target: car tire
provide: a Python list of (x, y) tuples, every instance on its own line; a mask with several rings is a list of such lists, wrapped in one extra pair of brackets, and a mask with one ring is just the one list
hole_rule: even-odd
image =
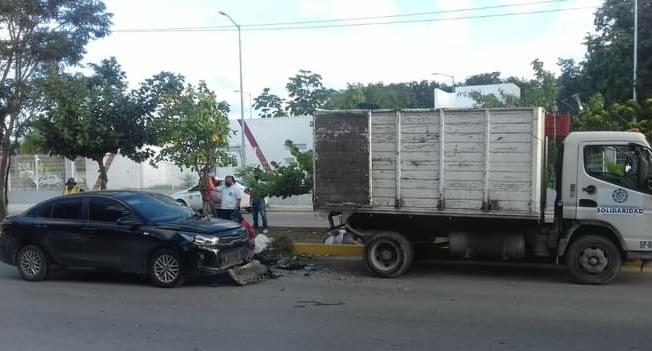
[(44, 252), (36, 245), (27, 245), (20, 249), (16, 257), (16, 266), (19, 273), (24, 280), (33, 282), (45, 280), (48, 276), (49, 264), (48, 260)]
[(385, 278), (393, 278), (401, 275), (410, 268), (414, 258), (414, 252), (413, 245), (401, 234), (394, 232), (382, 232), (372, 235), (366, 242), (364, 256), (365, 263), (370, 271), (376, 275)]
[(168, 249), (160, 249), (153, 253), (148, 264), (148, 272), (149, 280), (156, 286), (163, 288), (172, 288), (181, 285), (184, 280), (184, 274), (183, 265), (179, 255), (176, 251)]
[(617, 277), (622, 265), (622, 256), (617, 246), (610, 240), (604, 237), (595, 235), (586, 235), (572, 242), (566, 254), (566, 261), (567, 269), (573, 281), (582, 284), (587, 284), (598, 285), (607, 284)]

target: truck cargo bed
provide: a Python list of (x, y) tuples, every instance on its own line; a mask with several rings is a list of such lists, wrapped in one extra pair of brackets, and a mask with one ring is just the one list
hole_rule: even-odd
[(318, 210), (463, 216), (541, 218), (544, 154), (544, 117), (541, 108), (514, 108), (516, 109), (428, 110), (317, 111), (314, 123), (315, 162), (314, 206)]

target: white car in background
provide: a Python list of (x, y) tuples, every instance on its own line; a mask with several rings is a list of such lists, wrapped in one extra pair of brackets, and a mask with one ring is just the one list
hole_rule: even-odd
[[(189, 207), (195, 211), (198, 211), (202, 209), (202, 198), (201, 194), (199, 190), (199, 185), (196, 185), (186, 190), (177, 192), (171, 195), (170, 196), (179, 203), (184, 206)], [(247, 211), (251, 211), (251, 204), (250, 195), (245, 192), (246, 187), (240, 183), (237, 182), (236, 184), (240, 189), (242, 199), (241, 200), (241, 207)], [(218, 189), (222, 189), (219, 186)]]

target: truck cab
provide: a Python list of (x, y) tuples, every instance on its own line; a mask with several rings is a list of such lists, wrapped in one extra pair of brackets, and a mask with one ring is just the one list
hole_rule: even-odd
[[(650, 185), (650, 172), (651, 156), (650, 147), (643, 134), (636, 132), (575, 132), (568, 135), (564, 142), (561, 175), (561, 209), (564, 229), (558, 252), (560, 256), (568, 255), (569, 244), (577, 243), (579, 239), (587, 237), (600, 237), (615, 243), (624, 259), (652, 259), (652, 211), (652, 189)], [(589, 244), (580, 249), (579, 255), (579, 269), (596, 273), (603, 267), (607, 269), (610, 257), (604, 247)]]

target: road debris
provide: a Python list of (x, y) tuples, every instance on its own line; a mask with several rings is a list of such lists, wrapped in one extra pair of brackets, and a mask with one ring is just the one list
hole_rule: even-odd
[(278, 261), (275, 267), (286, 270), (300, 270), (305, 269), (309, 271), (316, 271), (317, 269), (312, 261), (311, 257), (303, 255), (293, 255), (282, 258)]
[(268, 267), (262, 264), (258, 260), (254, 260), (240, 267), (233, 268), (228, 270), (228, 274), (235, 283), (242, 286), (248, 285), (259, 282), (264, 279), (272, 277), (273, 278), (277, 277)]
[(267, 236), (263, 234), (257, 234), (254, 240), (255, 244), (254, 253), (258, 254), (264, 251), (269, 247), (272, 242), (272, 239), (271, 239)]
[(356, 244), (356, 242), (352, 235), (345, 229), (339, 228), (341, 229), (334, 230), (329, 233), (328, 237), (324, 240), (324, 244), (332, 245), (339, 244)]

